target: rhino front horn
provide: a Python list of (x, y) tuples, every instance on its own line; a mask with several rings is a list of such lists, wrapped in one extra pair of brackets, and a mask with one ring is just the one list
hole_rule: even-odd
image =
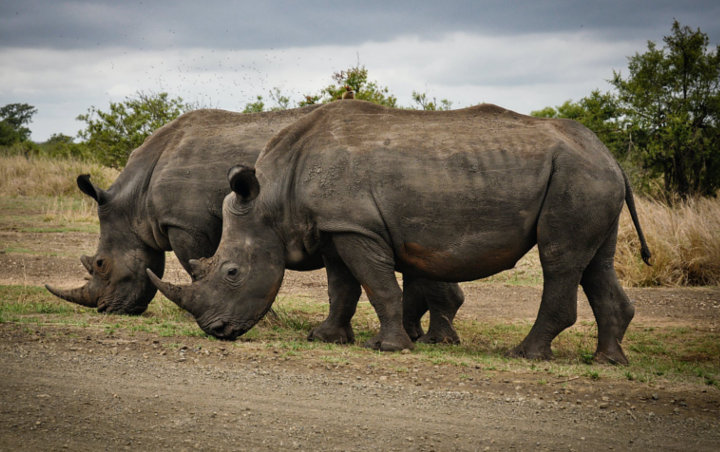
[(59, 289), (47, 284), (45, 284), (46, 289), (54, 295), (64, 300), (87, 307), (97, 308), (97, 300), (92, 300), (88, 292), (87, 285), (73, 289)]
[(156, 275), (151, 269), (147, 268), (146, 272), (151, 282), (163, 295), (183, 309), (192, 312), (184, 301), (185, 298), (183, 292), (188, 286), (180, 286), (165, 282)]

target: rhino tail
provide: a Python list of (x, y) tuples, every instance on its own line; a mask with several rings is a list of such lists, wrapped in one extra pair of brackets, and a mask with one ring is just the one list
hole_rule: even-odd
[(647, 245), (638, 217), (634, 200), (633, 192), (628, 177), (620, 166), (620, 170), (623, 176), (625, 185), (625, 200), (629, 210), (636, 231), (641, 244), (641, 256), (646, 265), (651, 266), (650, 259), (652, 255)]

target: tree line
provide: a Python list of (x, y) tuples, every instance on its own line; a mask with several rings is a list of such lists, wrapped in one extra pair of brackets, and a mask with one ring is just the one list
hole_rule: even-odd
[[(671, 199), (693, 196), (716, 196), (720, 186), (720, 46), (709, 50), (709, 37), (699, 29), (694, 30), (674, 20), (670, 34), (663, 38), (663, 47), (649, 41), (645, 51), (628, 57), (628, 75), (614, 71), (608, 92), (596, 90), (576, 102), (569, 100), (561, 105), (530, 112), (535, 117), (564, 118), (579, 121), (597, 134), (630, 175), (639, 190)], [(54, 156), (72, 156), (95, 159), (108, 166), (123, 167), (132, 149), (139, 146), (152, 131), (182, 114), (199, 107), (180, 98), (170, 98), (167, 93), (151, 94), (140, 92), (122, 102), (110, 103), (109, 112), (93, 107), (76, 118), (86, 124), (79, 133), (80, 143), (75, 143), (72, 137), (57, 134), (41, 145), (29, 142), (30, 131), (27, 126), (37, 110), (28, 104), (10, 104), (0, 108), (0, 146), (20, 148), (26, 153), (41, 152)], [(277, 88), (247, 104), (243, 111), (247, 113), (284, 109), (334, 101), (350, 89), (356, 98), (398, 109), (397, 99), (387, 88), (369, 79), (367, 68), (358, 65), (332, 74), (333, 82), (316, 93), (308, 94), (295, 104)], [(446, 99), (437, 100), (424, 93), (412, 92), (413, 104), (409, 108), (429, 110), (449, 110), (453, 104)]]

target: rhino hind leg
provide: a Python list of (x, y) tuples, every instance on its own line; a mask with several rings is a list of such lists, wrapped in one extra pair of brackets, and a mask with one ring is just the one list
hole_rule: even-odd
[[(452, 323), (457, 312), (464, 301), (464, 295), (458, 284), (420, 279), (411, 279), (405, 281), (403, 296), (403, 324), (411, 339), (421, 343), (433, 343), (460, 344), (460, 339)], [(430, 321), (427, 333), (423, 333), (420, 323), (420, 319), (426, 310), (430, 310)]]
[[(555, 162), (559, 169), (552, 174), (544, 202), (538, 217), (537, 230), (537, 241), (544, 281), (542, 298), (536, 321), (526, 338), (510, 353), (514, 355), (535, 359), (552, 359), (551, 343), (556, 336), (575, 322), (577, 315), (577, 290), (583, 276), (589, 288), (608, 280), (608, 272), (598, 272), (597, 268), (613, 264), (607, 257), (613, 254), (614, 242), (607, 238), (616, 235), (617, 223), (624, 198), (624, 186), (613, 182), (605, 173), (595, 174), (579, 170), (572, 160), (572, 155), (560, 153)], [(595, 305), (602, 313), (595, 313), (604, 319), (608, 316), (604, 306), (609, 305), (608, 297), (599, 295), (599, 290), (591, 289)], [(617, 346), (617, 341), (610, 341), (602, 351), (610, 351), (612, 359), (617, 356), (611, 342)], [(608, 336), (609, 329), (603, 325), (603, 332)]]
[(623, 351), (621, 345), (625, 332), (634, 315), (634, 307), (619, 283), (613, 264), (617, 238), (617, 224), (613, 231), (606, 241), (600, 248), (590, 264), (583, 273), (581, 284), (594, 313), (598, 327), (598, 343), (594, 358), (598, 363), (627, 364), (628, 360)]
[(526, 338), (515, 348), (511, 351), (509, 355), (531, 359), (552, 359), (551, 343), (558, 334), (575, 323), (577, 315), (577, 289), (580, 278), (580, 272), (550, 272), (544, 271), (544, 284), (541, 304), (538, 313), (537, 318)]
[(328, 291), (330, 302), (329, 316), (309, 333), (308, 340), (342, 344), (353, 343), (355, 339), (351, 324), (351, 320), (355, 312), (361, 292), (360, 285), (345, 264), (340, 260), (335, 251), (331, 249), (326, 251), (323, 257), (328, 279)]

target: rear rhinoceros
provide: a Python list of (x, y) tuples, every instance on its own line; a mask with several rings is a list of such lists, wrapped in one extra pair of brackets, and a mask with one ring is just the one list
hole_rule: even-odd
[(274, 136), (261, 154), (254, 168), (234, 166), (227, 175), (233, 191), (224, 199), (222, 239), (214, 256), (199, 264), (202, 276), (186, 287), (165, 283), (147, 270), (156, 285), (169, 298), (193, 314), (201, 328), (208, 332), (221, 329), (241, 334), (251, 328), (271, 306), (281, 284), (285, 268), (323, 257), (330, 279), (330, 290), (347, 294), (332, 301), (328, 323), (353, 316), (362, 285), (380, 319), (380, 333), (367, 344), (382, 350), (409, 349), (413, 344), (403, 328), (402, 294), (393, 272), (398, 270), (408, 277), (455, 281), (475, 280), (508, 269), (537, 243), (544, 274), (544, 290), (537, 319), (528, 336), (514, 350), (515, 355), (533, 358), (551, 358), (551, 341), (576, 320), (577, 286), (583, 285), (598, 323), (597, 360), (627, 362), (620, 343), (635, 310), (619, 284), (613, 266), (620, 211), (627, 201), (647, 261), (650, 255), (639, 227), (628, 180), (605, 146), (587, 129), (574, 121), (535, 119), (488, 104), (449, 112), (429, 112), (394, 110), (359, 101), (344, 101), (321, 107)]
[[(165, 251), (174, 251), (183, 267), (192, 274), (191, 259), (212, 255), (220, 241), (223, 199), (229, 190), (226, 179), (227, 167), (234, 162), (254, 163), (269, 137), (317, 107), (311, 107), (268, 113), (246, 114), (217, 110), (198, 110), (184, 115), (159, 129), (132, 153), (125, 168), (110, 188), (104, 190), (91, 183), (87, 175), (79, 176), (77, 182), (81, 191), (97, 201), (101, 233), (97, 252), (93, 257), (83, 256), (80, 260), (90, 274), (88, 283), (81, 287), (68, 290), (47, 286), (48, 290), (60, 298), (109, 313), (138, 314), (144, 312), (156, 291), (144, 271), (148, 267), (158, 274), (163, 274)], [(457, 336), (450, 322), (463, 300), (462, 293), (456, 284), (416, 281), (410, 279), (406, 283), (411, 301), (405, 304), (409, 314), (408, 331), (415, 339), (422, 335), (419, 320), (429, 307), (431, 311), (430, 330), (421, 340), (457, 342)], [(315, 338), (323, 340), (349, 341), (353, 339), (348, 325), (340, 331), (319, 331)], [(312, 266), (321, 267), (323, 263), (319, 260)]]

